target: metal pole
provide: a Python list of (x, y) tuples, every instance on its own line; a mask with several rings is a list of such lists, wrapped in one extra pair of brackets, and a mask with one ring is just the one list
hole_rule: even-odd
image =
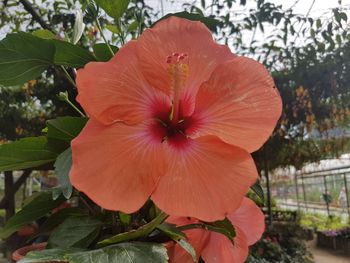
[(298, 211), (300, 211), (299, 195), (298, 186), (297, 177), (297, 173), (296, 171), (294, 175), (295, 185), (296, 195), (297, 199), (297, 203)]
[(306, 212), (308, 209), (307, 205), (306, 190), (305, 192), (304, 178), (302, 174), (301, 176), (302, 186), (303, 192), (303, 196)]
[(347, 177), (345, 173), (343, 174), (344, 182), (346, 197), (347, 205), (347, 209), (349, 217), (349, 221), (350, 219), (350, 201), (348, 196), (348, 192)]
[(323, 176), (324, 181), (325, 191), (325, 197), (324, 197), (326, 204), (328, 217), (330, 217), (329, 205), (328, 200), (328, 195), (327, 197), (328, 193), (326, 178), (326, 175)]

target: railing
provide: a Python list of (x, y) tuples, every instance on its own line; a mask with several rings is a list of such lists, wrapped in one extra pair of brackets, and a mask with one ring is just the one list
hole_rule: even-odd
[[(282, 188), (285, 193), (277, 197), (279, 206), (295, 206), (299, 211), (300, 209), (307, 210), (323, 210), (329, 215), (332, 213), (337, 213), (342, 214), (347, 213), (350, 217), (350, 195), (349, 191), (350, 177), (350, 166), (343, 166), (335, 168), (312, 172), (296, 172), (294, 176), (294, 181), (289, 181), (289, 184), (283, 185), (279, 185), (278, 188)], [(341, 202), (339, 202), (339, 198), (341, 191), (345, 191)], [(319, 203), (314, 201), (320, 199)], [(290, 184), (290, 183), (293, 183), (293, 189)]]

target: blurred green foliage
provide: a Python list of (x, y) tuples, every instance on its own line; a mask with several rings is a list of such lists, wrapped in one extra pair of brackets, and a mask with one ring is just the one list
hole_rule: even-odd
[(343, 222), (341, 218), (341, 217), (333, 215), (329, 217), (326, 215), (304, 213), (303, 213), (300, 216), (300, 224), (305, 227), (318, 231), (332, 230), (336, 230), (344, 228), (350, 226), (350, 222)]

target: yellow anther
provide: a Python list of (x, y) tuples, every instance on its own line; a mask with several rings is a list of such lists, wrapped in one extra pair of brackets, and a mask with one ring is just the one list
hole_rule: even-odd
[(171, 55), (167, 57), (166, 61), (168, 65), (168, 72), (172, 91), (173, 99), (173, 107), (171, 113), (170, 118), (176, 122), (178, 120), (179, 108), (179, 102), (183, 87), (185, 86), (189, 73), (188, 56), (184, 53), (178, 53), (176, 52)]

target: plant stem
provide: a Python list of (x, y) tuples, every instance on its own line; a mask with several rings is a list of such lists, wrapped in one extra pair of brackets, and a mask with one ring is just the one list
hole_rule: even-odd
[(68, 93), (66, 92), (60, 92), (58, 96), (60, 100), (67, 102), (71, 107), (79, 113), (82, 117), (86, 117), (86, 115), (81, 111), (70, 101), (68, 97)]
[(95, 21), (98, 29), (107, 46), (109, 50), (112, 55), (113, 57), (114, 55), (114, 53), (112, 49), (104, 35), (103, 31), (99, 22), (98, 18), (96, 18)]
[(30, 2), (26, 0), (20, 0), (19, 2), (23, 5), (25, 10), (32, 16), (35, 21), (39, 23), (42, 28), (52, 31), (51, 27), (48, 25), (46, 23), (41, 17), (37, 11), (35, 10)]
[(126, 44), (125, 43), (125, 40), (122, 29), (121, 28), (121, 24), (120, 19), (117, 23), (117, 27), (119, 32), (118, 31), (118, 35), (120, 39), (122, 45)]
[(178, 230), (183, 231), (193, 229), (199, 228), (202, 229), (206, 229), (208, 228), (204, 225), (206, 224), (197, 223), (195, 224), (191, 224), (177, 227)]
[(75, 82), (72, 78), (68, 72), (65, 68), (65, 67), (61, 65), (62, 66), (60, 66), (62, 70), (65, 74), (65, 75), (70, 83), (76, 88), (76, 86)]
[(86, 115), (81, 111), (69, 100), (67, 100), (67, 103), (74, 109), (83, 117), (86, 117)]

